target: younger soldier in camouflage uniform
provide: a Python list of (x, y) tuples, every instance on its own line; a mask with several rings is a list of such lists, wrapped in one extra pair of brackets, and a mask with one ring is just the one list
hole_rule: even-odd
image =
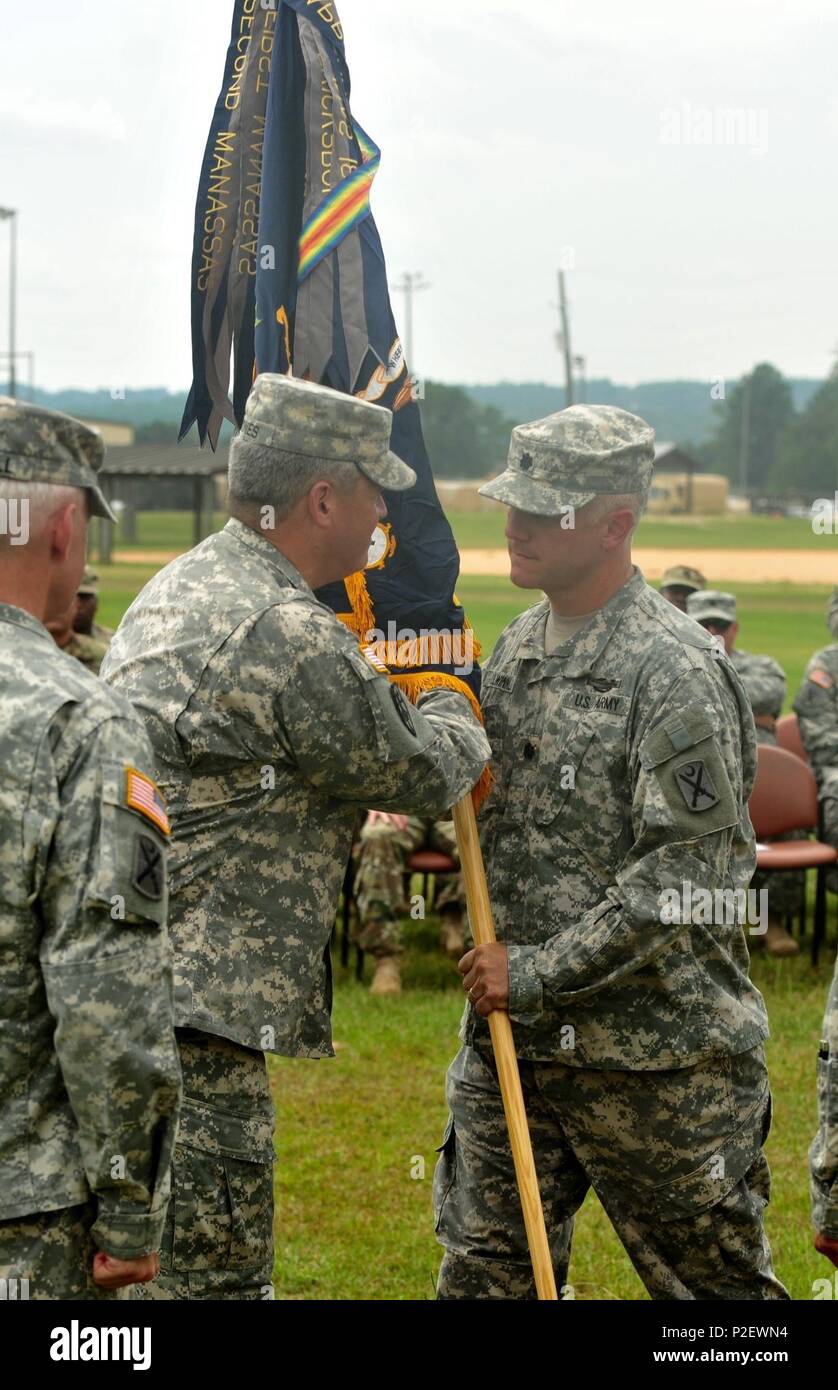
[(110, 517), (95, 476), (104, 456), (100, 436), (79, 422), (42, 408), (3, 398), (0, 402), (0, 503), (29, 508), (29, 539), (18, 549), (0, 534), (0, 942), (0, 1279), (28, 1281), (29, 1299), (101, 1299), (154, 1276), (168, 1195), (180, 1076), (173, 1028), (170, 967), (166, 929), (165, 843), (169, 831), (164, 807), (148, 774), (152, 759), (145, 734), (129, 705), (56, 648), (42, 623), (73, 597), (83, 565), (87, 512)]
[(415, 473), (389, 452), (391, 412), (312, 383), (263, 373), (252, 387), (242, 430), (231, 445), (229, 491), (232, 517), (225, 528), (161, 570), (134, 601), (110, 646), (102, 674), (131, 700), (147, 726), (173, 824), (171, 926), (175, 949), (175, 997), (183, 1060), (185, 1098), (173, 1173), (173, 1200), (161, 1258), (164, 1273), (147, 1295), (172, 1298), (270, 1298), (273, 1260), (272, 1108), (264, 1052), (310, 1057), (331, 1056), (331, 980), (329, 944), (358, 808), (372, 806), (439, 817), (477, 782), (489, 753), (488, 742), (464, 695), (447, 688), (430, 691), (415, 709), (363, 656), (355, 639), (312, 590), (364, 567), (372, 531), (385, 510), (379, 489), (405, 490)]
[[(405, 872), (409, 856), (425, 846), (447, 855), (459, 866), (459, 853), (453, 819), (437, 820), (371, 810), (367, 817), (354, 850), (356, 857), (354, 888), (359, 918), (356, 940), (361, 949), (372, 954), (376, 961), (375, 974), (370, 987), (371, 995), (396, 996), (401, 993), (400, 956), (404, 948), (403, 933), (399, 918), (407, 914), (409, 906), (405, 899)], [(448, 955), (459, 961), (465, 950), (464, 920), (467, 910), (462, 876), (459, 872), (437, 878), (434, 896), (434, 911), (441, 916), (440, 945)]]
[(689, 597), (706, 587), (706, 579), (700, 571), (689, 566), (675, 565), (666, 570), (661, 579), (660, 592), (662, 597), (684, 612), (688, 611), (687, 606)]
[(769, 1089), (762, 1048), (768, 1028), (763, 999), (748, 978), (748, 955), (741, 923), (729, 910), (687, 908), (686, 892), (746, 889), (756, 858), (747, 802), (755, 771), (754, 724), (741, 680), (709, 636), (648, 586), (631, 563), (630, 535), (643, 507), (652, 472), (653, 432), (642, 420), (614, 407), (579, 405), (513, 431), (508, 468), (480, 491), (510, 506), (507, 528), (513, 584), (549, 595), (506, 627), (483, 675), (483, 708), (493, 753), (494, 788), (483, 804), (479, 828), (499, 943), (477, 947), (460, 962), (469, 1001), (461, 1033), (463, 1046), (447, 1075), (451, 1117), (434, 1179), (438, 1236), (445, 1249), (438, 1286), (441, 1298), (533, 1298), (534, 1285), (486, 1015), (500, 1007), (510, 1014), (558, 1285), (566, 1283), (573, 1215), (593, 1184), (650, 1295), (657, 1299), (779, 1299), (787, 1296), (774, 1275), (762, 1223), (770, 1178), (762, 1147), (769, 1125)]
[[(786, 697), (787, 681), (782, 667), (770, 655), (750, 653), (734, 646), (740, 628), (736, 619), (736, 597), (731, 593), (710, 590), (689, 596), (687, 603), (687, 613), (721, 641), (741, 679), (749, 699), (754, 717), (757, 742), (777, 747), (776, 726)], [(805, 878), (801, 873), (780, 872), (774, 874), (756, 871), (751, 886), (757, 893), (764, 890), (768, 893), (769, 915), (764, 938), (755, 932), (747, 937), (754, 947), (764, 940), (767, 953), (779, 958), (798, 955), (799, 947), (786, 928), (783, 920), (799, 913)]]

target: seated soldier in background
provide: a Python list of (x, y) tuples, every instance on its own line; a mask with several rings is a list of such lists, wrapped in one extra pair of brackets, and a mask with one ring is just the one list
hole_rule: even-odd
[[(355, 936), (357, 946), (377, 958), (371, 993), (377, 995), (397, 995), (401, 993), (400, 957), (404, 949), (403, 932), (399, 918), (408, 914), (409, 906), (405, 899), (405, 878), (408, 856), (426, 847), (447, 855), (460, 865), (453, 819), (438, 820), (371, 810), (362, 828), (356, 848), (355, 896), (360, 921)], [(434, 908), (441, 918), (440, 945), (448, 955), (458, 960), (466, 950), (464, 927), (467, 901), (460, 872), (436, 879)]]
[(69, 656), (73, 657), (95, 676), (99, 675), (101, 663), (107, 651), (108, 643), (93, 636), (77, 631), (74, 626), (77, 609), (77, 595), (74, 595), (71, 603), (64, 613), (45, 624), (55, 643)]
[(103, 626), (95, 620), (99, 602), (99, 576), (95, 570), (88, 566), (84, 570), (81, 584), (78, 589), (76, 611), (73, 626), (76, 633), (92, 637), (107, 646), (114, 634), (113, 630)]
[[(740, 626), (736, 620), (736, 597), (731, 593), (706, 590), (690, 594), (686, 611), (707, 630), (720, 639), (744, 686), (752, 707), (758, 743), (777, 745), (776, 723), (785, 700), (787, 684), (784, 670), (771, 656), (755, 654), (734, 647)], [(756, 871), (751, 886), (756, 891), (770, 887), (768, 924), (765, 936), (766, 949), (772, 956), (783, 957), (799, 954), (799, 946), (786, 929), (782, 920), (798, 911), (802, 889), (800, 875), (796, 873), (767, 874)], [(761, 937), (749, 934), (748, 941), (758, 944)]]
[[(817, 778), (822, 822), (821, 833), (823, 840), (838, 849), (838, 642), (833, 642), (815, 653), (808, 662), (801, 687), (794, 702), (793, 708), (798, 717), (801, 737), (808, 757)], [(832, 636), (838, 638), (838, 587), (831, 595), (827, 608), (827, 625)]]
[(662, 576), (660, 590), (661, 596), (683, 612), (687, 612), (687, 602), (690, 595), (706, 588), (706, 578), (696, 569), (688, 566), (676, 565), (666, 570)]

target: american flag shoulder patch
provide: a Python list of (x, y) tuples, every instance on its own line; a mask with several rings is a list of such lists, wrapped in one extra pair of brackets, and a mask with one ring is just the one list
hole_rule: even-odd
[(126, 805), (144, 816), (153, 823), (166, 835), (170, 834), (171, 828), (164, 800), (154, 781), (144, 774), (131, 766), (126, 766)]
[(816, 668), (809, 673), (808, 680), (814, 683), (825, 689), (831, 688), (833, 684), (832, 678), (826, 671), (821, 668)]

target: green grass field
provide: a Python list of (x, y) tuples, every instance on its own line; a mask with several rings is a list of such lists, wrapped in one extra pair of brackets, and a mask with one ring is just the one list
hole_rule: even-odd
[[(635, 543), (639, 546), (678, 549), (685, 546), (713, 549), (747, 550), (752, 549), (818, 549), (830, 544), (830, 538), (814, 534), (808, 520), (778, 517), (729, 515), (718, 517), (700, 517), (644, 518), (638, 529)], [(151, 548), (160, 549), (187, 549), (192, 543), (192, 517), (186, 512), (140, 512), (137, 517), (137, 540), (124, 541), (121, 524), (117, 529), (115, 545), (119, 550)], [(489, 511), (476, 513), (452, 511), (447, 515), (460, 549), (505, 548), (504, 531), (506, 508), (498, 506)], [(216, 511), (213, 520), (216, 530), (225, 525), (225, 513)]]
[[(456, 970), (438, 951), (435, 920), (406, 923), (405, 993), (399, 1000), (375, 1000), (348, 973), (337, 967), (334, 1018), (337, 1058), (320, 1062), (271, 1059), (270, 1068), (277, 1109), (277, 1296), (286, 1299), (431, 1299), (440, 1256), (431, 1228), (431, 1177), (445, 1119), (443, 1073), (455, 1050), (462, 995)], [(810, 1248), (806, 1153), (816, 1126), (815, 1058), (831, 966), (827, 949), (816, 971), (805, 956), (782, 963), (757, 955), (753, 973), (765, 996), (772, 1025), (769, 1060), (775, 1099), (774, 1125), (768, 1147), (775, 1185), (767, 1222), (777, 1270), (795, 1299), (811, 1298), (813, 1280), (829, 1275), (831, 1267)], [(742, 647), (775, 655), (787, 671), (791, 700), (809, 654), (829, 639), (823, 619), (828, 586), (733, 585), (738, 596)], [(570, 1278), (579, 1299), (643, 1299), (643, 1289), (596, 1199), (590, 1193), (579, 1215)], [(457, 588), (487, 654), (505, 624), (538, 596), (514, 589), (505, 578), (465, 577)], [(157, 566), (139, 563), (103, 566), (100, 620), (113, 627)], [(731, 547), (804, 546), (807, 524), (756, 518), (730, 524)], [(159, 526), (140, 516), (140, 545), (152, 549), (185, 548), (191, 543), (187, 518), (163, 513)], [(644, 523), (639, 544), (680, 546), (698, 543), (695, 523)], [(502, 536), (481, 529), (495, 518), (453, 518), (460, 546), (503, 545)], [(413, 1178), (418, 1158), (424, 1159), (425, 1178)], [(723, 545), (715, 532), (706, 545)]]

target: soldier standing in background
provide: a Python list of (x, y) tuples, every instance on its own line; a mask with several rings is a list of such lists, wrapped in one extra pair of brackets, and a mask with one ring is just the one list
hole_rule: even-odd
[(662, 597), (684, 612), (688, 611), (687, 605), (690, 595), (704, 589), (706, 585), (706, 579), (700, 571), (689, 566), (677, 565), (666, 570), (661, 579), (660, 592)]
[(155, 576), (132, 604), (112, 642), (103, 670), (106, 680), (129, 698), (146, 724), (173, 824), (170, 923), (175, 950), (175, 997), (186, 1094), (173, 1170), (173, 1201), (161, 1256), (162, 1277), (144, 1296), (167, 1298), (269, 1298), (273, 1264), (273, 1115), (264, 1052), (319, 1058), (332, 1055), (330, 941), (358, 808), (370, 807), (440, 816), (476, 783), (489, 755), (488, 741), (465, 696), (446, 687), (426, 692), (416, 709), (363, 655), (351, 633), (312, 591), (364, 567), (373, 529), (386, 510), (379, 489), (405, 490), (415, 482), (414, 472), (389, 452), (391, 412), (301, 379), (262, 373), (255, 381), (229, 461), (229, 523)]
[[(769, 655), (751, 653), (735, 647), (739, 626), (736, 617), (736, 597), (731, 593), (707, 590), (690, 596), (687, 605), (687, 613), (721, 642), (744, 686), (752, 708), (758, 743), (777, 746), (776, 727), (786, 697), (787, 681), (782, 667)], [(784, 919), (799, 913), (805, 879), (800, 873), (767, 873), (756, 870), (752, 882), (753, 891), (768, 891), (769, 915), (764, 939), (767, 953), (779, 958), (797, 955), (800, 947), (786, 929)], [(755, 933), (748, 938), (755, 946), (763, 939)]]
[(154, 1277), (167, 1200), (180, 1077), (173, 1027), (170, 964), (166, 932), (165, 809), (148, 774), (151, 758), (146, 735), (129, 705), (56, 648), (43, 623), (71, 605), (84, 561), (88, 513), (111, 517), (96, 478), (104, 453), (99, 435), (66, 415), (6, 398), (0, 400), (0, 451), (5, 461), (0, 497), (7, 509), (26, 508), (27, 540), (18, 547), (0, 534), (0, 835), (3, 846), (0, 880), (0, 1278), (28, 1281), (30, 1299), (98, 1299)]
[(73, 626), (76, 632), (93, 638), (107, 646), (114, 634), (112, 630), (95, 621), (99, 603), (99, 576), (95, 570), (86, 566), (77, 593), (77, 601), (75, 618)]
[(509, 1011), (558, 1284), (566, 1282), (573, 1217), (592, 1183), (646, 1288), (655, 1299), (785, 1299), (773, 1271), (762, 1218), (771, 1182), (762, 1147), (769, 1128), (770, 1098), (762, 1044), (769, 1030), (763, 999), (750, 980), (742, 923), (724, 912), (707, 922), (684, 903), (686, 888), (746, 890), (756, 858), (747, 802), (754, 776), (756, 748), (752, 715), (739, 677), (708, 635), (650, 588), (631, 563), (630, 538), (649, 493), (654, 433), (641, 419), (613, 407), (577, 405), (513, 432), (507, 471), (480, 491), (510, 506), (507, 528), (513, 583), (548, 595), (504, 629), (484, 672), (483, 709), (493, 753), (494, 786), (480, 813), (481, 840), (499, 943), (475, 947), (460, 964), (469, 1001), (447, 1087), (451, 1116), (434, 1182), (438, 1237), (445, 1248), (438, 1284), (442, 1298), (533, 1298), (534, 1285), (486, 1015), (496, 1008)]
[(46, 624), (47, 629), (58, 647), (67, 655), (78, 661), (94, 676), (98, 676), (107, 648), (107, 643), (87, 634), (78, 632), (74, 627), (77, 609), (77, 598), (74, 594), (71, 602), (64, 612), (49, 620)]

